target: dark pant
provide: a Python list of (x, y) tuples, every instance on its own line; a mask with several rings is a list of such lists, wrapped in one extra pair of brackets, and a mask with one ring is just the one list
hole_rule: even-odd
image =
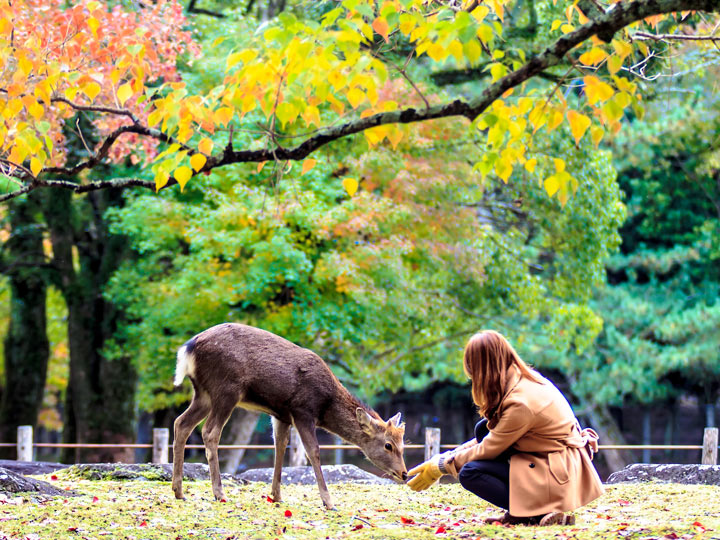
[[(494, 460), (477, 460), (466, 463), (459, 472), (459, 481), (464, 488), (494, 505), (507, 510), (509, 506), (509, 463), (510, 453), (506, 452)], [(487, 419), (483, 419), (475, 425), (475, 437), (479, 443), (488, 433)]]

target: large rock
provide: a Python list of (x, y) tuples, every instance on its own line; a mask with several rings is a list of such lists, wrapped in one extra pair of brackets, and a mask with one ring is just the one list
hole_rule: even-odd
[(0, 493), (5, 494), (30, 493), (50, 496), (59, 495), (74, 495), (75, 493), (57, 488), (49, 483), (44, 481), (28, 478), (4, 468), (0, 468)]
[[(380, 484), (394, 484), (392, 480), (376, 476), (353, 465), (330, 465), (322, 467), (323, 473), (326, 483), (330, 484), (337, 483)], [(316, 480), (312, 467), (307, 466), (303, 467), (283, 467), (281, 481), (284, 484), (315, 484)], [(247, 470), (235, 477), (247, 481), (272, 483), (273, 468), (260, 468)]]
[(0, 460), (0, 467), (7, 469), (18, 474), (27, 475), (38, 475), (49, 474), (58, 470), (70, 467), (70, 465), (50, 462), (39, 462), (35, 461), (31, 462), (26, 462), (11, 460)]
[[(114, 463), (100, 463), (98, 464), (82, 464), (74, 465), (68, 469), (66, 474), (88, 480), (130, 480), (153, 481), (172, 481), (172, 464), (136, 464)], [(206, 464), (198, 463), (184, 463), (183, 478), (187, 480), (209, 480), (209, 469)], [(224, 480), (235, 480), (232, 475), (222, 474)]]
[(720, 485), (720, 465), (678, 464), (631, 464), (621, 470), (611, 474), (605, 483), (609, 484), (626, 482), (631, 483), (654, 481), (666, 483)]

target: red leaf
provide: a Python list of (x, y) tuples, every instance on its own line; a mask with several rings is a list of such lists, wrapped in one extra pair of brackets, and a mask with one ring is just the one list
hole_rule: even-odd
[(630, 501), (624, 500), (625, 499), (620, 499), (617, 501), (620, 505), (621, 506), (627, 506), (631, 504)]
[(93, 503), (97, 503), (99, 500), (100, 499), (96, 496), (94, 496), (92, 500)]
[(670, 540), (675, 540), (679, 538), (679, 537), (675, 532), (671, 532), (671, 533), (665, 535), (663, 538)]
[(363, 524), (359, 524), (352, 528), (352, 531), (354, 531), (362, 529), (364, 527)]
[(142, 521), (139, 526), (142, 527), (147, 527), (148, 525), (146, 521)]
[(702, 529), (704, 531), (706, 530), (705, 526), (700, 523), (701, 522), (696, 521), (692, 524), (694, 528), (695, 527)]
[(375, 511), (380, 512), (387, 512), (390, 510), (386, 508), (382, 508), (384, 509), (378, 509)]
[(400, 518), (403, 524), (415, 524), (414, 520), (410, 518), (402, 517)]
[(218, 502), (223, 503), (227, 503), (227, 499), (223, 498)]
[(266, 501), (270, 503), (274, 503), (275, 501), (272, 497), (268, 496), (266, 496)]
[(286, 510), (284, 513), (285, 517), (292, 517), (292, 512), (290, 510)]
[(59, 478), (55, 475), (53, 475), (50, 477), (52, 481), (57, 481), (58, 479)]
[(439, 526), (435, 532), (435, 534), (442, 534), (446, 533), (446, 529), (441, 525), (442, 526)]
[(68, 530), (68, 532), (77, 532), (78, 528), (76, 527), (70, 527), (66, 530)]

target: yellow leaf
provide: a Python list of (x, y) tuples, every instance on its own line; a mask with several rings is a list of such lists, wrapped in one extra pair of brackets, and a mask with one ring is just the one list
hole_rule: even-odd
[(30, 163), (30, 168), (32, 173), (36, 178), (41, 171), (43, 166), (43, 165), (41, 161), (37, 158), (36, 157), (32, 157)]
[(583, 78), (585, 85), (585, 91), (589, 103), (593, 105), (598, 102), (604, 102), (611, 98), (615, 92), (611, 86), (592, 75), (589, 75)]
[(306, 159), (303, 163), (301, 176), (312, 170), (316, 163), (315, 159), (310, 158)]
[(591, 50), (584, 53), (579, 57), (580, 62), (586, 65), (594, 65), (598, 64), (607, 57), (607, 53), (602, 49), (598, 47), (593, 47)]
[(355, 178), (347, 177), (343, 179), (342, 184), (349, 196), (353, 196), (357, 191), (359, 184)]
[(631, 44), (618, 40), (612, 40), (613, 47), (620, 58), (624, 60), (624, 58), (631, 54), (633, 49)]
[(471, 14), (478, 22), (482, 22), (489, 12), (489, 8), (486, 6), (481, 4), (472, 11)]
[(504, 9), (504, 7), (502, 3), (498, 0), (490, 0), (489, 4), (490, 3), (493, 9), (493, 10), (500, 20), (503, 21)]
[(211, 155), (214, 143), (211, 139), (205, 137), (198, 143), (198, 148), (202, 153), (207, 155)]
[(603, 129), (599, 126), (592, 126), (590, 130), (592, 139), (595, 146), (597, 147), (602, 139), (605, 133)]
[(28, 76), (31, 72), (33, 68), (33, 63), (29, 60), (23, 55), (18, 57), (17, 63), (18, 67), (24, 76)]
[(237, 52), (232, 54), (227, 58), (226, 65), (226, 71), (230, 70), (232, 68), (239, 63), (242, 59), (242, 54), (241, 52)]
[(122, 107), (128, 99), (133, 95), (133, 91), (130, 84), (127, 83), (122, 85), (118, 88), (117, 93), (118, 101)]
[(163, 115), (163, 111), (159, 110), (156, 109), (156, 110), (149, 114), (148, 117), (147, 122), (149, 127), (155, 127), (162, 119)]
[(608, 59), (607, 66), (610, 73), (614, 75), (620, 70), (623, 64), (623, 59), (617, 55), (613, 55)]
[(89, 17), (87, 20), (88, 27), (91, 29), (92, 34), (96, 37), (97, 37), (97, 30), (100, 24), (98, 20), (94, 17)]
[(556, 193), (560, 186), (559, 180), (556, 175), (552, 175), (545, 179), (544, 183), (544, 187), (548, 195), (551, 197)]
[(441, 45), (437, 43), (432, 43), (428, 48), (427, 55), (435, 61), (439, 62), (445, 59), (450, 51), (447, 50)]
[(229, 123), (233, 116), (234, 112), (232, 108), (228, 107), (222, 107), (215, 111), (213, 116), (215, 123), (225, 126)]
[(174, 172), (174, 177), (180, 186), (181, 190), (182, 191), (189, 180), (192, 176), (192, 171), (189, 167), (185, 166), (179, 166)]
[(493, 36), (493, 32), (492, 27), (486, 24), (481, 24), (477, 30), (477, 35), (483, 43), (488, 44), (492, 40)]
[(513, 165), (506, 159), (500, 158), (495, 163), (495, 171), (498, 176), (503, 180), (503, 182), (507, 183), (512, 173), (513, 169)]
[(196, 153), (191, 156), (190, 161), (191, 166), (194, 171), (199, 172), (205, 164), (207, 162), (207, 158), (201, 153)]
[(577, 145), (579, 142), (591, 123), (590, 118), (574, 110), (569, 110), (567, 113), (567, 117), (570, 125), (572, 133)]
[(315, 105), (310, 105), (305, 108), (306, 109), (300, 114), (307, 125), (312, 124), (319, 127), (320, 125), (320, 119), (319, 110)]
[(575, 28), (573, 25), (569, 24), (563, 24), (561, 27), (561, 31), (565, 34), (572, 32)]
[(469, 61), (471, 65), (475, 65), (478, 61), (482, 54), (482, 50), (480, 46), (477, 41), (473, 39), (463, 45), (463, 49), (465, 56)]
[(375, 31), (377, 33), (385, 39), (386, 43), (389, 43), (389, 39), (388, 35), (389, 29), (388, 23), (384, 17), (380, 16), (375, 19), (372, 24), (372, 27)]
[(167, 184), (169, 180), (169, 174), (165, 171), (160, 169), (156, 173), (155, 177), (155, 181), (156, 191), (158, 191)]
[(35, 102), (28, 108), (28, 112), (37, 120), (38, 120), (43, 117), (44, 112), (44, 108), (39, 103)]
[(403, 131), (396, 126), (392, 126), (387, 136), (388, 141), (391, 143), (393, 149), (397, 149), (397, 146), (404, 136)]
[(552, 131), (558, 127), (562, 123), (563, 119), (563, 115), (562, 111), (556, 109), (552, 111), (548, 124), (548, 131)]
[(492, 77), (492, 81), (494, 82), (503, 77), (507, 72), (507, 68), (503, 64), (497, 63), (493, 63), (490, 68), (490, 70)]
[(257, 173), (260, 173), (266, 163), (266, 161), (263, 161), (258, 163), (256, 170)]
[(449, 53), (455, 58), (458, 63), (462, 62), (463, 58), (463, 46), (461, 42), (456, 39), (451, 42), (448, 48)]
[[(83, 86), (82, 90), (85, 95), (92, 101), (99, 95), (101, 91), (101, 86), (95, 82), (91, 82)], [(74, 98), (68, 98), (72, 100)], [(67, 90), (66, 93), (67, 96)]]
[(532, 158), (525, 162), (524, 166), (527, 171), (531, 173), (535, 170), (537, 164), (537, 160), (536, 158)]
[(563, 21), (559, 19), (557, 19), (553, 21), (551, 27), (551, 32), (556, 30), (558, 28), (563, 24)]
[(95, 11), (103, 5), (99, 2), (97, 1), (92, 1), (86, 4), (87, 9), (91, 12), (91, 13)]
[(553, 158), (554, 163), (556, 168), (556, 173), (560, 173), (564, 171), (566, 165), (564, 160), (560, 158)]
[(351, 105), (354, 109), (356, 108), (365, 101), (366, 97), (365, 93), (361, 90), (356, 87), (350, 90), (347, 94), (347, 98)]

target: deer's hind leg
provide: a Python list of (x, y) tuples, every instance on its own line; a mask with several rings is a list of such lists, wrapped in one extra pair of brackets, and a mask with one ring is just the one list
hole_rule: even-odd
[(284, 422), (272, 416), (273, 435), (275, 447), (274, 466), (273, 478), (271, 492), (271, 498), (277, 502), (281, 501), (281, 476), (283, 463), (285, 452), (289, 442), (291, 425)]
[(174, 423), (173, 464), (172, 489), (177, 499), (184, 499), (182, 488), (184, 456), (185, 445), (190, 434), (193, 430), (208, 414), (210, 410), (209, 396), (201, 394), (196, 391), (193, 396), (191, 403), (186, 411), (177, 418)]
[(213, 494), (216, 500), (223, 500), (225, 497), (222, 489), (218, 456), (218, 446), (223, 427), (228, 420), (238, 400), (230, 399), (220, 399), (214, 401), (209, 416), (202, 429), (202, 435), (205, 446), (206, 457), (208, 462)]

